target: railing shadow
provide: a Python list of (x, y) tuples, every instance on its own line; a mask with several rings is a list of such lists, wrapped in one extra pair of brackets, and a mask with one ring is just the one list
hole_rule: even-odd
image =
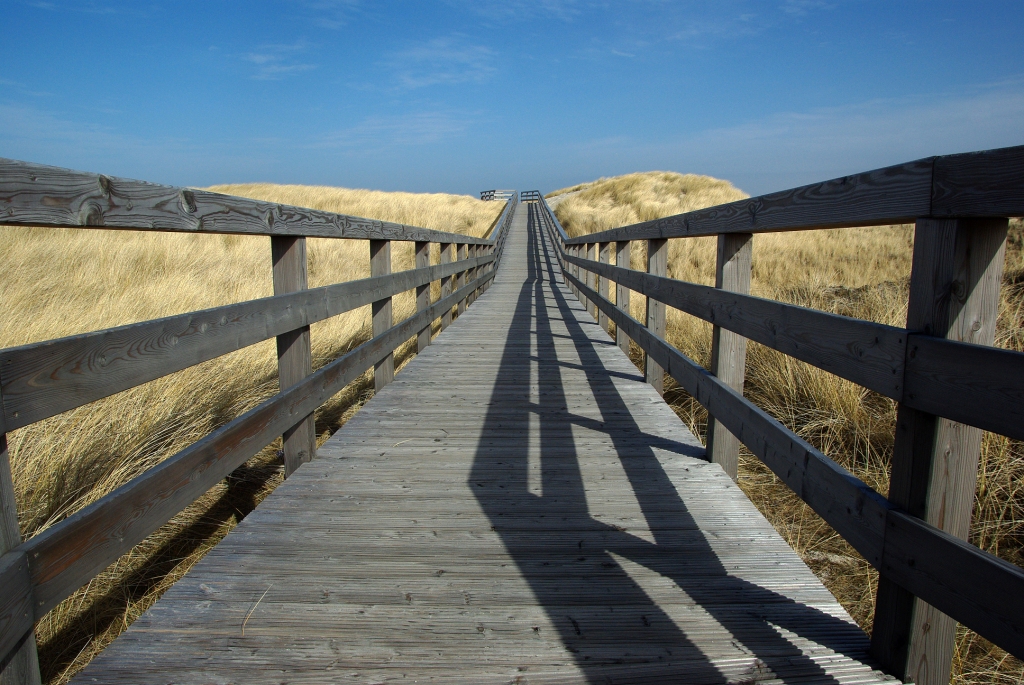
[[(645, 433), (635, 424), (610, 375), (604, 372), (595, 341), (589, 339), (557, 280), (557, 262), (531, 207), (528, 231), (528, 273), (517, 300), (482, 435), (496, 431), (523, 436), (499, 447), (479, 445), (468, 484), (565, 646), (590, 683), (605, 682), (620, 668), (629, 668), (630, 678), (684, 678), (685, 682), (718, 683), (763, 679), (782, 666), (783, 681), (838, 682), (775, 626), (842, 653), (867, 640), (855, 625), (730, 574), (702, 533), (654, 453), (668, 441)], [(590, 516), (573, 433), (574, 423), (602, 431), (601, 423), (570, 415), (551, 324), (556, 318), (565, 322), (603, 418), (614, 418), (615, 428), (608, 431), (621, 463), (653, 537), (653, 543)], [(631, 578), (620, 557), (670, 579), (732, 638), (728, 644), (686, 635), (667, 612)], [(744, 652), (755, 657), (749, 674), (717, 667), (716, 658), (743, 656)], [(530, 449), (539, 450), (541, 495), (531, 493), (529, 483)], [(502, 397), (531, 395), (531, 366), (536, 369), (536, 403), (503, 403)], [(699, 450), (677, 442), (670, 450), (684, 457), (699, 456)], [(862, 661), (865, 656), (861, 648), (847, 655)], [(535, 440), (526, 439), (531, 430), (540, 431)], [(536, 354), (523, 353), (535, 344)]]

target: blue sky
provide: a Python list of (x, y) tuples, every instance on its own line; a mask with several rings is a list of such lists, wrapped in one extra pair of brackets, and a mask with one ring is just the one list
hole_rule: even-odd
[(550, 189), (609, 175), (655, 169), (711, 174), (757, 194), (935, 154), (1024, 144), (1024, 2), (729, 0), (717, 2), (526, 0), (369, 3), (351, 0), (140, 2), (6, 0), (3, 13), (5, 42), (0, 57), (0, 156), (179, 185), (258, 181), (467, 193), (494, 187)]

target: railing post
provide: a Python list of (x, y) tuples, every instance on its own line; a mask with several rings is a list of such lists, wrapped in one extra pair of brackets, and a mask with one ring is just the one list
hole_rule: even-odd
[[(610, 249), (611, 243), (607, 242), (603, 242), (598, 245), (598, 250), (601, 264), (610, 264)], [(607, 278), (599, 278), (599, 294), (606, 300), (610, 301), (610, 280)], [(598, 320), (599, 324), (604, 330), (610, 334), (610, 321), (607, 315), (603, 310), (599, 310)]]
[[(429, 268), (430, 242), (426, 241), (415, 241), (415, 268), (420, 269)], [(416, 287), (416, 300), (417, 312), (427, 309), (430, 305), (430, 292), (431, 282)], [(417, 334), (417, 353), (422, 352), (430, 345), (432, 322), (428, 322), (426, 326)]]
[[(718, 235), (718, 241), (715, 288), (743, 294), (750, 294), (752, 251), (752, 234), (733, 233)], [(743, 394), (745, 366), (746, 338), (715, 325), (713, 329), (711, 365), (711, 372), (738, 393)], [(707, 454), (711, 462), (719, 464), (734, 481), (738, 479), (738, 462), (739, 440), (722, 426), (714, 417), (709, 415), (707, 433)]]
[[(653, 239), (647, 241), (647, 270), (650, 274), (663, 277), (667, 275), (667, 265), (668, 245), (666, 239)], [(648, 297), (647, 302), (647, 328), (656, 336), (664, 338), (666, 331), (666, 312), (664, 304)], [(661, 366), (645, 354), (646, 381), (654, 387), (660, 394), (664, 394), (664, 371)]]
[[(455, 244), (451, 243), (442, 243), (441, 247), (440, 262), (442, 265), (451, 263), (454, 259)], [(453, 284), (454, 274), (441, 278), (441, 289), (440, 298), (443, 299), (451, 295), (453, 291)], [(441, 331), (444, 331), (452, 322), (452, 316), (451, 307), (442, 314), (441, 321)]]
[[(468, 245), (464, 243), (458, 244), (458, 250), (457, 259), (460, 261), (465, 261), (468, 257)], [(458, 271), (457, 289), (460, 289), (466, 286), (467, 282), (467, 270)], [(458, 302), (458, 314), (460, 315), (465, 312), (467, 304), (466, 298), (464, 298)]]
[[(616, 267), (630, 269), (631, 249), (631, 241), (617, 241), (616, 246)], [(616, 305), (618, 309), (628, 315), (630, 314), (629, 302), (630, 298), (630, 289), (617, 282), (616, 287)], [(623, 329), (617, 327), (616, 338), (617, 345), (628, 357), (630, 350), (630, 340)]]
[[(583, 266), (577, 265), (577, 271), (576, 275), (580, 282), (587, 285), (587, 271)], [(589, 313), (590, 309), (589, 299), (581, 292), (577, 293), (578, 298), (583, 305), (585, 310)], [(576, 246), (576, 256), (581, 259), (586, 256), (586, 244), (580, 244)]]
[[(594, 291), (599, 293), (600, 285), (600, 276), (595, 272), (587, 271), (587, 275), (586, 284)], [(591, 261), (598, 261), (598, 243), (588, 243), (586, 247), (586, 258)], [(599, 317), (599, 309), (596, 302), (589, 302), (588, 309), (592, 317), (597, 321)]]
[[(993, 345), (1004, 259), (1008, 220), (1004, 219), (950, 220), (919, 219), (916, 226), (907, 323), (908, 332), (985, 345)], [(982, 430), (902, 406), (898, 409), (889, 498), (896, 506), (961, 539), (967, 540), (975, 492)], [(884, 566), (880, 572), (871, 652), (892, 675), (919, 685), (945, 685), (949, 680), (957, 623), (886, 578)], [(913, 344), (907, 344), (908, 359), (914, 354)]]
[[(279, 295), (304, 290), (308, 287), (306, 241), (304, 237), (271, 236), (274, 294)], [(286, 390), (299, 382), (312, 372), (311, 342), (309, 325), (276, 337), (278, 360), (279, 384), (281, 392)], [(302, 464), (316, 457), (316, 438), (314, 418), (311, 413), (282, 435), (286, 478)]]
[[(20, 545), (22, 541), (18, 519), (14, 485), (10, 465), (3, 411), (0, 409), (0, 556)], [(19, 648), (13, 652), (5, 667), (0, 672), (0, 682), (4, 685), (37, 685), (41, 682), (34, 630), (27, 635)], [(2, 408), (2, 395), (0, 395), (0, 408)]]
[[(370, 240), (370, 255), (371, 277), (388, 275), (392, 273), (391, 240)], [(372, 303), (372, 333), (375, 337), (385, 332), (393, 325), (392, 314), (392, 298), (388, 297)], [(374, 379), (375, 393), (379, 391), (394, 380), (394, 357), (392, 352), (374, 365)]]

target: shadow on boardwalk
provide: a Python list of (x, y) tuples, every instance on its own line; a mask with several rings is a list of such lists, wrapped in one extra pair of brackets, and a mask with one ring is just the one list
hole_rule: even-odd
[[(529, 225), (529, 274), (519, 295), (495, 387), (529, 396), (531, 389), (531, 363), (523, 364), (522, 350), (535, 336), (538, 402), (512, 417), (496, 395), (481, 432), (484, 436), (495, 430), (525, 436), (539, 427), (542, 496), (529, 490), (529, 440), (519, 439), (498, 450), (479, 447), (470, 476), (471, 489), (572, 656), (590, 683), (641, 681), (683, 677), (686, 683), (752, 682), (779, 676), (784, 682), (839, 683), (785, 634), (789, 632), (840, 652), (856, 642), (858, 629), (849, 623), (730, 574), (703, 535), (656, 456), (655, 447), (692, 457), (701, 455), (690, 445), (665, 446), (664, 441), (640, 431), (610, 378), (583, 326), (557, 286), (557, 262), (531, 210)], [(653, 543), (590, 516), (573, 438), (573, 422), (609, 433), (621, 462), (653, 537)], [(592, 425), (598, 422), (568, 413), (550, 321), (554, 315), (565, 321), (605, 421), (614, 423), (614, 429)], [(672, 613), (706, 612), (720, 628), (714, 635), (730, 634), (725, 643), (711, 634), (689, 635), (629, 576), (623, 558), (672, 580), (682, 591)], [(500, 475), (503, 488), (473, 488), (471, 482)], [(722, 667), (722, 660), (745, 655), (744, 672)], [(685, 606), (687, 596), (700, 607)]]

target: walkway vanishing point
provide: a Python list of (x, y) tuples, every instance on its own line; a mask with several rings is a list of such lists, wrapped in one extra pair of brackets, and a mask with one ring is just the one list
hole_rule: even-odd
[[(932, 157), (606, 231), (570, 238), (538, 191), (484, 193), (505, 203), (488, 237), (478, 237), (0, 158), (0, 227), (4, 239), (25, 239), (11, 228), (235, 234), (269, 238), (274, 296), (0, 350), (0, 682), (39, 684), (35, 626), (99, 575), (266, 447), (281, 441), (286, 481), (76, 678), (77, 683), (650, 683), (868, 683), (896, 679), (921, 685), (948, 685), (958, 623), (1018, 659), (1024, 659), (1024, 570), (969, 541), (983, 431), (1024, 441), (1024, 352), (994, 346), (1008, 245), (1021, 229), (1009, 219), (1024, 216), (1024, 146)], [(28, 488), (7, 450), (9, 433), (271, 338), (277, 342), (279, 391), (95, 501), (25, 539), (19, 526), (15, 483)], [(758, 233), (893, 225), (915, 224), (905, 328), (750, 296), (753, 244)], [(830, 373), (897, 405), (888, 492), (875, 490), (743, 395), (747, 339)], [(870, 641), (734, 484), (741, 443), (878, 572)], [(309, 289), (307, 237), (368, 243), (369, 277)], [(309, 326), (361, 307), (372, 311), (372, 338), (313, 370)], [(323, 446), (317, 449), (313, 412), (372, 370), (376, 395)], [(669, 243), (703, 236), (718, 239), (714, 287), (669, 277)], [(688, 358), (666, 339), (666, 307), (713, 324), (710, 369)], [(658, 395), (666, 375), (709, 411), (706, 452)], [(393, 242), (412, 246), (416, 267), (392, 272)], [(417, 310), (395, 323), (391, 298), (414, 291)], [(419, 354), (395, 377), (394, 351), (414, 340)], [(645, 322), (630, 315), (630, 292), (646, 297)], [(632, 344), (646, 355), (642, 376), (624, 354)]]
[(301, 467), (75, 679), (81, 683), (566, 683), (748, 683), (753, 682), (870, 683), (888, 679), (863, 664), (869, 640), (718, 465), (706, 463), (701, 445), (563, 283), (549, 239), (534, 220), (538, 204), (519, 204), (494, 285), (319, 450), (317, 459)]

